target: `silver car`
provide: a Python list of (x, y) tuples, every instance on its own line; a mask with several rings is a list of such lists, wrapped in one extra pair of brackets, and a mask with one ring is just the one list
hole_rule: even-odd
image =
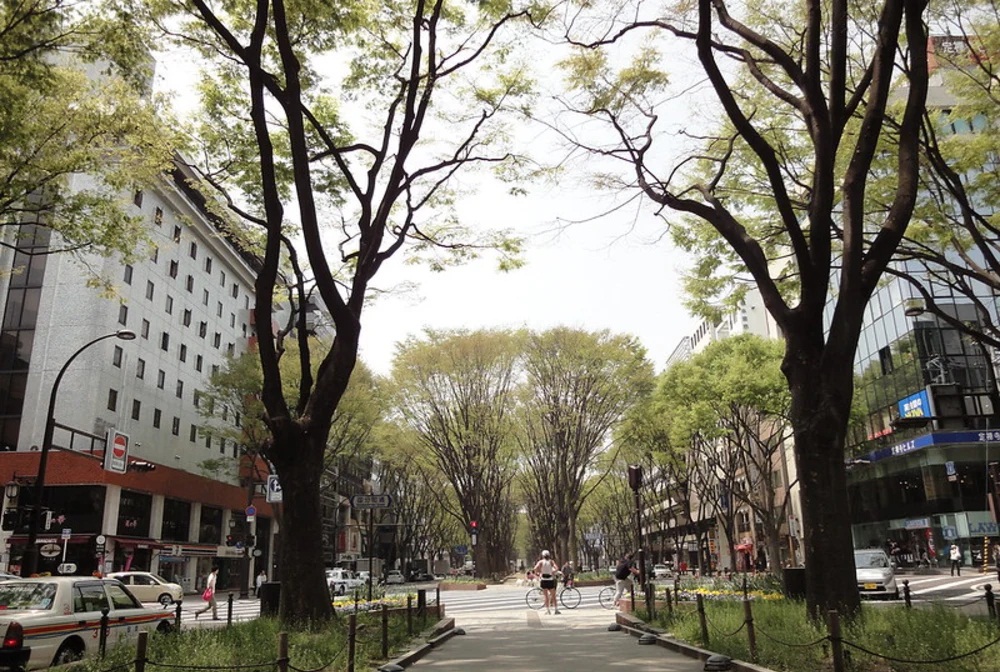
[(165, 607), (177, 602), (181, 602), (183, 598), (183, 589), (179, 584), (171, 582), (154, 573), (142, 571), (123, 571), (110, 573), (106, 576), (121, 581), (136, 598), (143, 602), (158, 602)]
[(899, 599), (899, 590), (895, 575), (895, 567), (887, 554), (882, 549), (862, 549), (854, 551), (854, 556), (858, 589), (862, 595), (884, 596), (893, 599)]

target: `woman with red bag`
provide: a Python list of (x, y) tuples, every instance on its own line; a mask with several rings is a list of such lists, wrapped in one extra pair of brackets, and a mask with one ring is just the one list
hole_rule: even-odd
[(195, 612), (196, 621), (200, 614), (207, 612), (210, 608), (212, 610), (213, 620), (220, 620), (217, 611), (217, 604), (215, 596), (217, 575), (219, 568), (215, 565), (207, 577), (205, 589), (202, 596), (207, 603), (205, 607)]

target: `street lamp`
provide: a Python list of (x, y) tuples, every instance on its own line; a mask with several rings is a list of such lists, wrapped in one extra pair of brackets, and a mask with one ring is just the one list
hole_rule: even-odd
[(84, 344), (69, 357), (58, 372), (51, 391), (37, 475), (34, 487), (34, 505), (30, 519), (22, 572), (22, 576), (30, 576), (38, 571), (38, 556), (37, 539), (42, 512), (42, 501), (48, 455), (52, 445), (55, 421), (54, 416), (57, 394), (63, 375), (76, 357), (89, 347), (103, 340), (114, 338), (127, 341), (136, 339), (135, 332), (125, 329), (100, 336)]

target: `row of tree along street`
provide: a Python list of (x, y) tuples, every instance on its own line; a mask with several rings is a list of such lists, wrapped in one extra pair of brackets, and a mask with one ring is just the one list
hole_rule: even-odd
[[(258, 331), (260, 450), (286, 486), (279, 561), (285, 570), (280, 614), (296, 621), (330, 618), (320, 553), (322, 477), (334, 415), (346, 401), (357, 362), (364, 309), (382, 267), (403, 256), (441, 269), (489, 250), (504, 271), (518, 267), (524, 241), (507, 231), (476, 229), (457, 220), (458, 176), (486, 168), (502, 180), (527, 185), (564, 173), (574, 162), (530, 156), (513, 130), (534, 122), (561, 135), (595, 169), (594, 184), (672, 217), (665, 228), (693, 255), (687, 289), (693, 305), (706, 314), (739, 301), (742, 287), (753, 282), (784, 337), (782, 369), (791, 396), (788, 413), (800, 480), (809, 613), (856, 612), (859, 604), (850, 554), (844, 448), (852, 402), (852, 366), (867, 303), (885, 273), (904, 273), (944, 321), (953, 316), (935, 302), (935, 286), (955, 287), (983, 311), (975, 325), (957, 325), (996, 347), (995, 314), (983, 291), (1000, 289), (996, 222), (997, 84), (992, 64), (1000, 39), (995, 3), (957, 0), (930, 7), (924, 0), (753, 2), (701, 0), (665, 8), (597, 2), (580, 7), (513, 2), (317, 3), (292, 7), (284, 0), (217, 5), (196, 0), (29, 2), (0, 4), (0, 213), (5, 224), (35, 218), (57, 231), (64, 253), (149, 254), (141, 223), (129, 215), (121, 194), (152, 185), (186, 149), (226, 233), (256, 260), (255, 314), (273, 315), (277, 300), (292, 306), (290, 324)], [(573, 480), (592, 466), (591, 435), (548, 436), (572, 426), (573, 418), (536, 419), (559, 399), (545, 399), (546, 368), (495, 333), (497, 343), (483, 347), (482, 378), (474, 389), (443, 389), (419, 362), (423, 342), (410, 342), (397, 363), (398, 413), (443, 479), (456, 460), (476, 458), (463, 473), (502, 500), (527, 502), (542, 529), (569, 544), (587, 486)], [(161, 100), (144, 96), (149, 77), (146, 44), (187, 49), (201, 69), (199, 109), (184, 124), (171, 119)], [(483, 521), (483, 548), (508, 544), (517, 510), (497, 508), (455, 481), (453, 510)], [(546, 483), (509, 475), (517, 454), (527, 474), (550, 470), (550, 453), (530, 448), (560, 440), (582, 452), (561, 473), (557, 498)], [(673, 85), (664, 54), (672, 65), (696, 60), (720, 121), (716, 128), (694, 128), (694, 117), (714, 119), (703, 97), (690, 106), (683, 76)], [(305, 309), (320, 303), (337, 335), (332, 343), (310, 341)], [(68, 56), (111, 60), (93, 80), (67, 64)], [(459, 399), (460, 424), (433, 403), (437, 396)], [(474, 401), (489, 394), (502, 415), (489, 417)], [(931, 75), (940, 76), (939, 107), (927, 104)], [(518, 397), (530, 378), (544, 403)], [(535, 76), (557, 62), (565, 80)], [(78, 174), (91, 176), (83, 188), (68, 188)], [(929, 40), (930, 27), (949, 39)]]

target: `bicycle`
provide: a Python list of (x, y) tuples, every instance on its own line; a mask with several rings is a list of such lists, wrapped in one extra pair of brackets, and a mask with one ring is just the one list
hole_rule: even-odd
[(601, 590), (598, 596), (599, 602), (602, 607), (610, 610), (615, 608), (615, 603), (616, 587), (613, 585), (607, 586)]
[[(557, 592), (557, 600), (564, 608), (572, 610), (578, 607), (582, 600), (582, 595), (579, 590), (572, 586), (564, 586)], [(545, 600), (544, 591), (540, 588), (536, 587), (530, 589), (526, 594), (525, 598), (528, 608), (538, 611), (545, 607)]]

